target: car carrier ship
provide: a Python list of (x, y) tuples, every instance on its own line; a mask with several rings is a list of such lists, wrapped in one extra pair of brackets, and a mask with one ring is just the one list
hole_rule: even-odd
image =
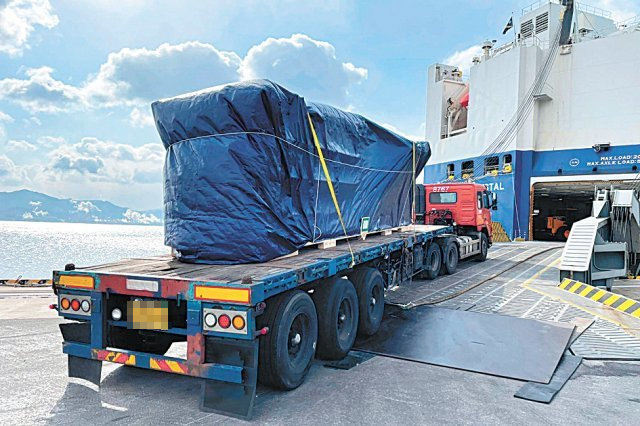
[(493, 213), (495, 239), (567, 239), (572, 223), (590, 215), (595, 188), (615, 185), (621, 189), (637, 176), (640, 163), (640, 81), (636, 76), (640, 65), (640, 16), (616, 23), (609, 11), (565, 0), (561, 1), (539, 1), (522, 10), (519, 22), (513, 22), (513, 40), (498, 47), (495, 40), (483, 42), (481, 55), (473, 58), (468, 77), (457, 66), (435, 63), (428, 68), (426, 134), (432, 148), (432, 156), (424, 171), (424, 183), (471, 181), (485, 184), (500, 200), (498, 210)]

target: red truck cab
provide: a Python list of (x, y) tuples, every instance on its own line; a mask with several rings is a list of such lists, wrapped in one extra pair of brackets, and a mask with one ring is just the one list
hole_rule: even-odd
[(488, 191), (484, 185), (475, 183), (440, 183), (436, 184), (429, 184), (417, 185), (416, 208), (416, 221), (420, 223), (439, 225), (449, 225), (454, 226), (458, 235), (467, 235), (474, 236), (484, 232), (490, 245), (492, 240), (491, 210), (497, 209), (497, 200), (495, 194)]

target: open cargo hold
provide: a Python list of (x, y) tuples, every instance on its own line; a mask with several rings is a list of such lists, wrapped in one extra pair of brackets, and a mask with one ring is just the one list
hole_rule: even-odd
[[(359, 235), (362, 219), (369, 218), (369, 232), (409, 224), (411, 220), (411, 191), (413, 180), (413, 152), (412, 142), (360, 116), (325, 105), (305, 102), (303, 98), (270, 81), (259, 80), (227, 85), (156, 102), (152, 106), (155, 122), (167, 153), (164, 171), (165, 244), (174, 248), (179, 259), (187, 262), (225, 264), (261, 262), (291, 253), (311, 242), (339, 238), (344, 234), (321, 163), (313, 135), (315, 130), (342, 214), (347, 235)], [(415, 144), (415, 170), (421, 170), (430, 156), (429, 145)]]

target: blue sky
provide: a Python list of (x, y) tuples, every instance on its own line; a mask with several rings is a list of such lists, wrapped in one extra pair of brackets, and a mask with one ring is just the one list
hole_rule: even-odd
[[(157, 208), (162, 204), (161, 170), (164, 154), (150, 116), (149, 105), (153, 100), (232, 81), (251, 78), (270, 78), (311, 100), (325, 102), (359, 113), (405, 134), (421, 139), (424, 131), (426, 68), (434, 62), (451, 62), (466, 67), (484, 39), (508, 40), (513, 35), (501, 36), (501, 31), (513, 12), (515, 20), (530, 1), (429, 1), (405, 0), (317, 1), (283, 0), (149, 1), (0, 0), (0, 191), (26, 188), (61, 197), (103, 199), (136, 209)], [(639, 0), (598, 0), (589, 3), (612, 11), (617, 19), (629, 18), (639, 12)]]

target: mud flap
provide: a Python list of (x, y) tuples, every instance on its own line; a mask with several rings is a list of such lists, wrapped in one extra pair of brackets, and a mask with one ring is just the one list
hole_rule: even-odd
[(258, 341), (229, 341), (229, 339), (219, 339), (211, 337), (206, 337), (205, 357), (206, 363), (219, 363), (243, 367), (242, 378), (243, 382), (240, 384), (208, 379), (203, 380), (200, 409), (208, 412), (212, 412), (247, 420), (251, 418), (256, 393), (258, 361)]
[(95, 360), (83, 358), (71, 355), (68, 355), (68, 376), (86, 380), (98, 386), (100, 385), (102, 362)]

